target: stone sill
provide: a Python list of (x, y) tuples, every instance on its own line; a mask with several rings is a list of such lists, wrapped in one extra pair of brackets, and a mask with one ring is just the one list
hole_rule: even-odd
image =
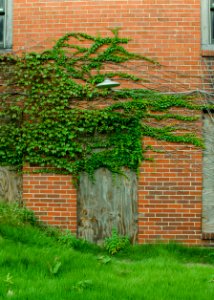
[(201, 50), (201, 56), (206, 57), (214, 57), (214, 50)]
[(0, 55), (10, 53), (12, 53), (12, 49), (4, 49), (0, 48)]
[(214, 233), (202, 233), (202, 239), (205, 240), (214, 240)]

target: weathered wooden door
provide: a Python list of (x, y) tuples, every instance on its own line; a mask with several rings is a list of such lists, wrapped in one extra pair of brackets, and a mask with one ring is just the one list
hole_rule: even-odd
[(21, 202), (22, 196), (22, 176), (15, 171), (12, 167), (0, 167), (0, 201), (9, 202)]
[(205, 146), (206, 148), (204, 152), (203, 159), (203, 208), (202, 225), (202, 229), (203, 233), (214, 233), (214, 114), (204, 114), (204, 132)]
[(129, 170), (124, 170), (124, 175), (113, 174), (106, 169), (102, 168), (95, 172), (94, 181), (92, 181), (86, 173), (81, 174), (78, 196), (78, 237), (83, 238), (89, 241), (98, 243), (103, 241), (104, 238), (111, 236), (112, 228), (116, 228), (119, 234), (129, 236), (134, 243), (137, 235), (137, 178), (135, 173)]

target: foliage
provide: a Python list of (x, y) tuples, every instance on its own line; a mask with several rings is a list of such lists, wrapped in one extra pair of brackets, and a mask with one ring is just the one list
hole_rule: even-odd
[(33, 211), (26, 209), (28, 208), (22, 207), (24, 208), (18, 206), (16, 203), (11, 205), (3, 204), (0, 205), (0, 223), (10, 222), (10, 224), (16, 225), (25, 224), (29, 224), (33, 225), (36, 224), (37, 221)]
[(168, 300), (168, 299), (201, 300), (214, 299), (213, 270), (214, 259), (210, 260), (209, 255), (213, 253), (213, 249), (207, 248), (187, 247), (176, 245), (140, 245), (130, 248), (129, 256), (123, 256), (123, 259), (111, 256), (111, 263), (106, 263), (110, 258), (105, 256), (97, 258), (97, 253), (92, 252), (84, 253), (76, 251), (69, 247), (61, 247), (55, 238), (49, 238), (42, 233), (38, 244), (38, 228), (27, 225), (10, 225), (7, 232), (0, 234), (0, 298), (5, 299), (28, 300), (26, 299), (39, 300), (77, 299), (98, 300), (102, 294), (102, 299), (142, 299), (142, 286), (144, 287), (143, 294), (143, 300), (157, 299)]
[(126, 236), (120, 236), (115, 228), (113, 228), (111, 237), (106, 238), (104, 246), (106, 250), (107, 250), (110, 255), (113, 255), (121, 251), (122, 250), (128, 249), (130, 246), (130, 241), (128, 237)]
[(49, 268), (50, 274), (54, 275), (54, 276), (58, 274), (62, 265), (61, 260), (60, 262), (58, 257), (55, 257), (54, 261), (51, 263), (49, 263)]
[(88, 251), (93, 248), (99, 248), (95, 245), (93, 245), (88, 242), (85, 240), (76, 238), (69, 230), (66, 230), (62, 231), (58, 231), (57, 241), (62, 245), (67, 246), (65, 247), (70, 247), (77, 250), (82, 251)]
[[(131, 247), (123, 259), (117, 257), (111, 257), (111, 262), (107, 262), (110, 258), (105, 256), (97, 256), (97, 252), (91, 251), (84, 253), (74, 250), (70, 247), (61, 246), (54, 237), (49, 237), (37, 226), (13, 224), (10, 220), (12, 216), (8, 214), (7, 223), (2, 222), (0, 228), (0, 299), (33, 300), (56, 300), (61, 299), (68, 300), (73, 299), (84, 300), (113, 299), (142, 299), (142, 285), (143, 287), (143, 299), (147, 300), (156, 299), (166, 300), (170, 299), (195, 300), (205, 300), (214, 298), (213, 268), (214, 260), (212, 248), (194, 247), (186, 247), (178, 245), (139, 245)], [(7, 231), (1, 230), (7, 226)]]
[(82, 280), (78, 282), (73, 286), (73, 289), (78, 291), (79, 292), (83, 292), (83, 290), (87, 289), (91, 289), (93, 284), (94, 283), (90, 280)]
[(107, 264), (111, 262), (112, 260), (110, 256), (106, 255), (102, 255), (97, 258), (101, 264)]
[(0, 58), (0, 64), (12, 68), (10, 79), (0, 99), (0, 165), (15, 165), (21, 167), (26, 163), (42, 167), (45, 172), (56, 168), (58, 172), (71, 173), (77, 177), (80, 172), (85, 171), (92, 175), (97, 168), (105, 167), (114, 172), (118, 172), (125, 166), (137, 172), (139, 164), (144, 158), (144, 153), (146, 148), (142, 149), (142, 137), (148, 136), (161, 140), (172, 142), (190, 143), (197, 146), (202, 146), (202, 141), (193, 133), (182, 134), (179, 130), (179, 126), (162, 126), (161, 120), (175, 120), (185, 122), (194, 122), (198, 117), (190, 117), (185, 112), (178, 114), (172, 112), (171, 108), (181, 108), (185, 110), (198, 110), (204, 107), (194, 104), (191, 98), (173, 95), (161, 95), (150, 91), (125, 89), (114, 92), (110, 90), (100, 90), (96, 88), (96, 84), (101, 82), (106, 76), (136, 81), (144, 80), (133, 75), (118, 71), (109, 73), (108, 68), (110, 64), (123, 64), (130, 60), (143, 60), (150, 64), (158, 64), (147, 57), (129, 52), (124, 46), (130, 40), (118, 37), (118, 32), (114, 30), (114, 37), (95, 37), (82, 33), (70, 33), (59, 39), (54, 47), (41, 53), (27, 53), (20, 57), (9, 56)]
[[(89, 243), (85, 240), (76, 238), (69, 230), (63, 230), (59, 228), (47, 225), (40, 221), (38, 221), (33, 211), (29, 210), (24, 207), (20, 207), (16, 204), (11, 204), (11, 205), (0, 203), (0, 235), (7, 235), (8, 226), (14, 226), (12, 234), (16, 235), (17, 242), (24, 242), (28, 237), (22, 231), (22, 236), (20, 236), (18, 230), (15, 228), (19, 226), (31, 225), (39, 229), (38, 235), (36, 238), (36, 242), (39, 243), (41, 239), (45, 236), (56, 241), (59, 245), (64, 246), (68, 248), (72, 248), (79, 251), (84, 252), (92, 251), (95, 253), (99, 253), (100, 249), (97, 245)], [(61, 265), (56, 256), (56, 261), (50, 265), (50, 270), (54, 275), (54, 270), (58, 270), (61, 266)], [(35, 243), (35, 241), (32, 237), (32, 243)]]

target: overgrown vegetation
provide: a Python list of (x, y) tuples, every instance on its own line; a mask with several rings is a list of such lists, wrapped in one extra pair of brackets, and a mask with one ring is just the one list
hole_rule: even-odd
[(105, 239), (105, 245), (104, 243), (105, 248), (108, 252), (109, 254), (113, 255), (121, 251), (122, 250), (128, 250), (128, 249), (130, 246), (130, 242), (129, 237), (125, 236), (122, 236), (118, 234), (117, 229), (113, 228), (112, 231), (112, 235), (109, 237)]
[(0, 206), (0, 222), (3, 223), (8, 223), (8, 222), (12, 225), (17, 226), (15, 225), (26, 224), (30, 224), (32, 225), (36, 224), (37, 221), (33, 211), (29, 210), (28, 209), (24, 207), (20, 208), (20, 206), (16, 203), (12, 204), (14, 205), (9, 205), (2, 203)]
[(58, 230), (43, 228), (36, 223), (32, 213), (16, 206), (10, 206), (0, 205), (0, 299), (6, 299), (25, 300), (29, 299), (33, 300), (84, 299), (91, 300), (108, 299), (138, 299), (151, 300), (155, 299), (166, 300), (171, 299), (180, 300), (201, 300), (214, 299), (214, 256), (213, 249), (195, 248), (181, 246), (173, 244), (165, 245), (150, 245), (132, 246), (110, 258), (105, 250), (88, 246), (87, 251), (85, 247), (74, 250), (73, 244), (57, 240)]
[[(95, 37), (80, 33), (70, 33), (61, 38), (52, 49), (40, 53), (28, 53), (20, 57), (0, 56), (0, 63), (3, 67), (10, 66), (10, 78), (1, 94), (0, 103), (0, 116), (2, 121), (0, 125), (0, 165), (13, 165), (21, 167), (26, 163), (33, 165), (44, 167), (43, 171), (47, 172), (48, 167), (56, 168), (60, 172), (71, 173), (76, 177), (82, 170), (92, 174), (98, 167), (105, 167), (114, 172), (120, 172), (121, 167), (127, 167), (137, 172), (139, 164), (144, 158), (145, 146), (142, 150), (142, 137), (149, 136), (162, 141), (189, 143), (200, 147), (203, 143), (192, 131), (179, 131), (179, 125), (175, 121), (176, 125), (157, 123), (162, 120), (175, 120), (183, 122), (194, 122), (198, 116), (189, 116), (187, 110), (201, 110), (203, 107), (194, 103), (193, 99), (182, 96), (162, 95), (150, 91), (125, 89), (114, 92), (110, 90), (100, 90), (96, 88), (96, 84), (101, 82), (106, 76), (113, 78), (124, 78), (130, 81), (140, 81), (144, 79), (122, 72), (107, 72), (110, 64), (122, 65), (131, 60), (145, 60), (149, 64), (157, 64), (156, 62), (146, 57), (127, 51), (124, 46), (129, 40), (125, 38), (120, 38), (116, 29), (113, 37)], [(183, 112), (176, 113), (172, 108), (182, 108)]]

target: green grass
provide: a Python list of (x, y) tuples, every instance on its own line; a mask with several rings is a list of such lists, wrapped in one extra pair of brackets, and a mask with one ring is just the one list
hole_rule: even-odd
[(143, 245), (133, 247), (110, 258), (104, 250), (92, 245), (70, 238), (68, 234), (62, 235), (57, 231), (36, 225), (35, 217), (26, 210), (21, 210), (16, 207), (0, 206), (0, 299), (34, 300), (57, 300), (78, 299), (91, 300), (102, 299), (169, 300), (194, 300), (203, 300), (214, 299), (214, 250), (206, 248), (187, 248), (176, 244), (162, 245)]

